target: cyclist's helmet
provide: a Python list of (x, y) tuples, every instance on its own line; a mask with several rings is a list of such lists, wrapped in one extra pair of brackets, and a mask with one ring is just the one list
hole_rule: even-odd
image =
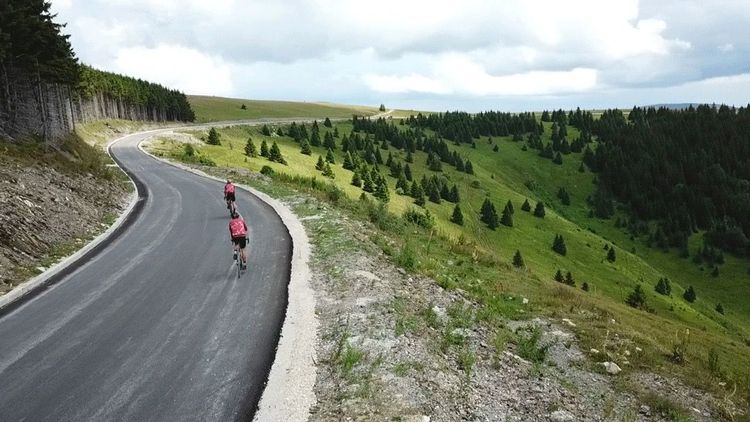
[(227, 182), (225, 183), (229, 184), (232, 183), (231, 179), (227, 179)]

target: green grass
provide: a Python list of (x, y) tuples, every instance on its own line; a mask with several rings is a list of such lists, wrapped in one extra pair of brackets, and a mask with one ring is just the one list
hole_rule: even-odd
[[(569, 316), (579, 325), (579, 335), (586, 347), (602, 348), (602, 342), (614, 332), (644, 349), (644, 357), (633, 364), (669, 371), (706, 388), (715, 388), (715, 384), (705, 385), (703, 375), (710, 376), (707, 359), (709, 349), (715, 349), (731, 382), (739, 382), (745, 398), (749, 390), (750, 343), (750, 281), (746, 271), (750, 263), (727, 255), (719, 277), (714, 279), (689, 260), (680, 258), (675, 251), (665, 252), (648, 248), (643, 239), (635, 238), (614, 226), (614, 220), (590, 219), (586, 198), (595, 190), (594, 174), (577, 172), (582, 154), (565, 155), (562, 165), (556, 165), (506, 138), (480, 138), (475, 149), (467, 145), (451, 146), (474, 163), (475, 176), (457, 172), (445, 164), (442, 174), (459, 187), (465, 226), (449, 223), (454, 204), (426, 204), (437, 222), (434, 231), (410, 226), (391, 227), (393, 220), (371, 207), (365, 215), (385, 233), (372, 239), (401, 264), (434, 278), (445, 288), (461, 288), (482, 303), (475, 318), (492, 323), (507, 318), (523, 318), (532, 313), (543, 313), (554, 317)], [(328, 182), (314, 166), (319, 154), (325, 156), (323, 149), (314, 147), (312, 156), (300, 154), (299, 145), (286, 137), (263, 137), (257, 127), (221, 128), (222, 146), (199, 146), (199, 152), (223, 167), (238, 167), (258, 171), (266, 164), (278, 173)], [(515, 205), (514, 226), (488, 230), (478, 219), (478, 212), (484, 197), (489, 197), (500, 212), (508, 199)], [(246, 158), (242, 149), (249, 135), (258, 148), (262, 140), (277, 141), (289, 165), (271, 163), (264, 158)], [(354, 204), (363, 192), (350, 184), (352, 172), (342, 169), (343, 154), (336, 150), (333, 182)], [(687, 328), (692, 331), (684, 365), (674, 365), (669, 360), (677, 333), (684, 333)], [(624, 298), (641, 282), (653, 313), (632, 309), (624, 304)], [(386, 209), (396, 216), (413, 207), (412, 198), (395, 194), (395, 179), (388, 177), (392, 197)], [(542, 220), (520, 209), (526, 197), (534, 207), (537, 200), (547, 203), (547, 216)], [(417, 152), (411, 168), (416, 180), (435, 173), (427, 170), (425, 153)], [(551, 281), (556, 269), (572, 272), (577, 284), (575, 289)], [(653, 288), (658, 279), (669, 276), (673, 289), (672, 297), (657, 295)], [(563, 257), (550, 250), (555, 234), (563, 235), (569, 252)], [(166, 141), (155, 145), (156, 150), (165, 155), (178, 154), (180, 146)], [(521, 250), (527, 269), (516, 270), (509, 264), (516, 249)], [(698, 300), (691, 305), (680, 296), (689, 284), (697, 288)], [(554, 196), (562, 185), (569, 191), (572, 203), (567, 207)], [(613, 263), (607, 262), (605, 245), (615, 245), (618, 259)], [(446, 343), (459, 346), (463, 343), (446, 330)], [(337, 128), (342, 135), (351, 131), (351, 123), (339, 123)], [(726, 313), (723, 317), (712, 309), (718, 301), (724, 305)], [(698, 234), (691, 239), (691, 252), (701, 243)], [(531, 299), (530, 307), (520, 305), (520, 296)], [(591, 287), (590, 293), (581, 292), (580, 287), (584, 281)], [(578, 134), (570, 127), (568, 137), (573, 140)], [(395, 157), (403, 160), (404, 154), (391, 149)], [(500, 147), (498, 152), (491, 151), (495, 143)], [(383, 165), (380, 172), (389, 174)], [(385, 159), (389, 151), (381, 151)], [(395, 246), (388, 240), (396, 238)]]
[[(196, 115), (196, 122), (200, 123), (204, 122), (266, 118), (290, 118), (294, 117), (307, 118), (351, 118), (352, 114), (368, 116), (378, 114), (378, 107), (343, 105), (328, 103), (254, 100), (201, 96), (188, 96), (189, 101)], [(244, 104), (246, 107), (245, 111), (240, 107)]]

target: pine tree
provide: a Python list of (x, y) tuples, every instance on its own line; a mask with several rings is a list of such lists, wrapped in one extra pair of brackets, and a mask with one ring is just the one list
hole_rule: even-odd
[(354, 168), (354, 164), (352, 156), (350, 152), (347, 152), (344, 158), (343, 164), (343, 168), (349, 170), (353, 170)]
[(388, 157), (385, 163), (386, 166), (390, 168), (391, 167), (393, 166), (393, 157), (391, 153), (389, 151), (388, 156)]
[(465, 169), (464, 171), (468, 174), (474, 175), (474, 172), (472, 163), (468, 160), (466, 160), (465, 165)]
[(508, 200), (506, 204), (506, 208), (508, 208), (511, 214), (514, 214), (514, 207), (511, 200)]
[(245, 146), (245, 155), (249, 157), (253, 157), (253, 158), (257, 156), (257, 150), (253, 142), (252, 138), (248, 138), (248, 139)]
[(575, 286), (575, 282), (573, 278), (572, 274), (569, 270), (566, 274), (565, 279), (565, 284), (571, 286)]
[(583, 173), (585, 172), (585, 168), (583, 163), (582, 161), (578, 169), (578, 172)]
[(360, 176), (358, 172), (356, 170), (353, 174), (351, 184), (354, 186), (358, 187), (362, 187), (362, 181)]
[(534, 216), (541, 218), (544, 218), (545, 214), (545, 210), (544, 203), (540, 201), (536, 205), (534, 212)]
[(363, 171), (362, 177), (363, 187), (363, 191), (372, 193), (374, 190), (374, 186), (372, 180), (370, 176), (369, 171)]
[(408, 163), (412, 163), (414, 162), (412, 152), (410, 151), (408, 151), (407, 154), (405, 161)]
[(512, 264), (517, 268), (521, 268), (525, 267), (525, 264), (521, 254), (519, 250), (517, 250), (513, 257)]
[(328, 164), (327, 161), (324, 165), (323, 171), (322, 173), (323, 175), (332, 179), (335, 178), (335, 174), (332, 169), (329, 162)]
[(589, 290), (589, 286), (587, 282), (584, 282), (582, 285), (582, 290), (588, 292)]
[(645, 293), (639, 283), (626, 299), (626, 303), (630, 306), (634, 308), (641, 309), (645, 307), (646, 301), (646, 297)]
[(481, 213), (481, 221), (485, 223), (489, 228), (493, 230), (497, 228), (499, 224), (499, 218), (496, 210), (494, 206), (490, 200), (486, 198), (482, 206)]
[(331, 132), (330, 131), (325, 133), (323, 145), (326, 149), (336, 150), (336, 143), (334, 138)]
[(554, 276), (554, 280), (560, 283), (563, 283), (564, 281), (564, 277), (560, 269), (558, 269)]
[(695, 301), (697, 296), (696, 295), (695, 291), (692, 286), (688, 286), (690, 287), (684, 292), (683, 297), (685, 300), (691, 303)]
[(330, 128), (332, 127), (332, 123), (329, 117), (326, 117), (323, 124), (326, 127)]
[(211, 127), (208, 134), (208, 138), (206, 142), (206, 143), (210, 145), (220, 145), (220, 136), (214, 127)]
[(382, 156), (380, 152), (380, 149), (376, 149), (374, 153), (375, 158), (375, 162), (378, 164), (383, 164), (383, 160)]
[(616, 256), (615, 249), (614, 247), (610, 247), (607, 254), (607, 260), (610, 262), (615, 262), (616, 260)]
[(301, 143), (301, 148), (300, 152), (303, 154), (307, 155), (311, 155), (312, 151), (310, 145), (306, 139), (303, 139)]
[(376, 183), (376, 188), (373, 194), (374, 196), (383, 202), (388, 202), (390, 196), (388, 187), (386, 181), (384, 177), (379, 177)]
[(557, 196), (561, 201), (563, 205), (570, 205), (570, 199), (569, 194), (565, 188), (561, 187), (558, 191)]
[(531, 210), (531, 208), (528, 199), (526, 199), (522, 205), (521, 209), (526, 212), (530, 212)]
[(424, 207), (426, 203), (426, 201), (423, 190), (419, 185), (417, 188), (417, 190), (416, 195), (414, 194), (411, 195), (415, 198), (414, 204)]
[(513, 223), (512, 214), (513, 214), (510, 207), (506, 204), (505, 208), (504, 208), (500, 222), (502, 224), (508, 227), (513, 227)]
[(499, 150), (499, 146), (496, 144), (493, 148), (493, 152), (498, 152)]
[(271, 132), (268, 126), (264, 124), (262, 128), (262, 134), (265, 136), (271, 136)]
[(430, 201), (440, 205), (441, 202), (440, 190), (439, 188), (435, 183), (428, 183), (427, 195)]
[(404, 167), (404, 174), (406, 178), (408, 181), (412, 181), (413, 179), (413, 177), (411, 169), (408, 163)]
[(322, 156), (319, 155), (315, 168), (317, 169), (315, 170), (321, 171), (324, 169), (325, 165), (325, 163), (322, 157)]
[(461, 202), (460, 201), (460, 194), (458, 188), (456, 184), (455, 183), (451, 189), (449, 201), (455, 203)]
[(464, 223), (463, 215), (461, 210), (459, 204), (456, 204), (454, 208), (453, 213), (450, 221), (458, 225), (463, 225)]
[(261, 156), (264, 157), (268, 158), (269, 156), (269, 151), (267, 143), (265, 139), (263, 139), (261, 144), (260, 153)]
[(282, 137), (284, 136), (284, 133), (282, 128), (280, 127), (278, 127), (276, 132), (277, 136)]
[(563, 238), (562, 235), (556, 235), (554, 241), (553, 240), (552, 250), (561, 255), (565, 256), (567, 253), (567, 249)]
[(557, 152), (554, 157), (553, 162), (554, 163), (560, 165), (563, 163), (562, 156), (560, 152)]
[(717, 303), (716, 307), (715, 308), (716, 312), (720, 313), (720, 314), (724, 315), (724, 309), (721, 303)]
[(671, 294), (671, 287), (667, 278), (660, 278), (655, 287), (655, 291), (660, 294), (668, 296)]
[(310, 144), (313, 146), (317, 146), (315, 147), (321, 146), (321, 141), (319, 133), (317, 130), (313, 130), (311, 135), (310, 138)]
[(401, 174), (398, 179), (396, 185), (396, 190), (401, 189), (404, 195), (405, 194), (409, 194), (409, 186), (408, 182), (404, 176), (405, 175)]
[(339, 135), (338, 127), (334, 127), (334, 129), (333, 134), (334, 138), (339, 138), (340, 134)]
[(283, 157), (279, 147), (275, 140), (269, 150), (269, 154), (268, 159), (271, 161), (286, 165), (287, 163), (285, 159)]
[(335, 164), (335, 158), (333, 153), (331, 149), (329, 148), (327, 152), (326, 159), (325, 157), (326, 162), (331, 164)]

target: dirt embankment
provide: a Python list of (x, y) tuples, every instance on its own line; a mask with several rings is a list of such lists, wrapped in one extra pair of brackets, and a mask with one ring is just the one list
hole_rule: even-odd
[(92, 237), (106, 228), (125, 207), (129, 185), (111, 169), (107, 169), (106, 158), (103, 153), (76, 140), (76, 146), (68, 152), (42, 153), (35, 149), (0, 143), (0, 294), (4, 294), (20, 283), (44, 270), (58, 260), (80, 248)]

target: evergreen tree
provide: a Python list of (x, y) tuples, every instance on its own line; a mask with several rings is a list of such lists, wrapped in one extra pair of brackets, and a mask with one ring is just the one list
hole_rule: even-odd
[(585, 172), (585, 168), (583, 163), (582, 161), (578, 169), (578, 172), (583, 173)]
[(405, 161), (408, 163), (412, 163), (414, 162), (412, 152), (408, 150)]
[(666, 278), (660, 278), (655, 287), (655, 291), (660, 294), (668, 296), (671, 295), (671, 287), (668, 279)]
[(719, 276), (719, 270), (718, 266), (715, 266), (712, 271), (711, 274), (711, 276), (715, 278)]
[(332, 127), (332, 123), (328, 116), (326, 117), (323, 124), (326, 127), (330, 128)]
[(482, 206), (481, 211), (481, 221), (485, 223), (489, 228), (493, 230), (497, 228), (499, 224), (499, 218), (495, 207), (493, 203), (487, 198), (486, 198)]
[(565, 188), (561, 187), (558, 191), (557, 196), (561, 201), (563, 205), (570, 205), (570, 198), (569, 194)]
[(328, 164), (327, 161), (324, 165), (323, 171), (322, 173), (323, 175), (332, 179), (335, 178), (335, 174), (332, 169), (329, 162)]
[(374, 187), (369, 171), (363, 171), (362, 175), (363, 189), (366, 192), (372, 193), (374, 191)]
[(287, 163), (285, 159), (283, 157), (279, 147), (275, 140), (269, 150), (269, 154), (268, 159), (271, 161), (286, 165)]
[(504, 208), (500, 222), (502, 224), (508, 227), (513, 227), (513, 223), (511, 207), (510, 209), (507, 204), (506, 204), (505, 208)]
[(720, 313), (720, 314), (724, 315), (724, 309), (721, 303), (717, 303), (716, 307), (715, 308), (716, 312)]
[(528, 199), (526, 199), (522, 205), (521, 209), (526, 212), (530, 212), (531, 210), (531, 208)]
[(257, 150), (253, 142), (252, 138), (249, 137), (246, 143), (245, 148), (245, 155), (249, 157), (253, 158), (257, 156)]
[(375, 158), (375, 162), (378, 164), (383, 164), (383, 160), (382, 156), (380, 152), (380, 149), (376, 149), (374, 153)]
[(390, 168), (392, 168), (393, 164), (394, 163), (392, 154), (389, 151), (388, 156), (388, 157), (385, 163), (386, 166)]
[(263, 139), (261, 143), (260, 154), (263, 157), (269, 158), (269, 151), (267, 143), (265, 139)]
[(562, 158), (562, 156), (560, 152), (557, 152), (554, 157), (553, 162), (554, 163), (560, 165), (563, 163)]
[(352, 178), (351, 184), (354, 186), (358, 187), (362, 187), (362, 181), (360, 176), (358, 172), (356, 171), (354, 171)]
[(220, 145), (220, 136), (219, 134), (214, 127), (211, 127), (208, 134), (208, 138), (206, 142), (206, 143), (210, 145)]
[(575, 282), (573, 278), (572, 274), (569, 270), (566, 274), (565, 279), (565, 284), (571, 286), (575, 286)]
[(474, 173), (473, 166), (471, 162), (468, 160), (466, 160), (465, 165), (465, 173), (473, 175)]
[(352, 156), (350, 152), (347, 152), (344, 158), (343, 164), (343, 168), (349, 170), (353, 170), (355, 166), (354, 167), (354, 162)]
[(499, 147), (496, 143), (496, 145), (494, 145), (493, 150), (493, 152), (497, 152), (499, 151)]
[(508, 200), (506, 204), (506, 208), (508, 208), (511, 214), (514, 214), (514, 207), (511, 200)]
[(408, 181), (412, 181), (413, 179), (413, 177), (411, 169), (408, 163), (404, 167), (404, 174), (405, 176)]
[(696, 299), (696, 295), (695, 291), (692, 286), (688, 286), (690, 287), (684, 292), (683, 297), (685, 300), (691, 303), (695, 301)]
[(616, 256), (615, 249), (614, 247), (610, 247), (607, 254), (607, 260), (610, 262), (615, 262), (616, 260)]
[(282, 127), (278, 127), (276, 132), (277, 136), (282, 137), (284, 136), (284, 133)]
[(449, 200), (451, 202), (456, 203), (460, 202), (460, 193), (456, 184), (455, 183), (451, 189)]
[(271, 136), (271, 132), (268, 126), (264, 124), (262, 128), (262, 134), (265, 136)]
[(377, 179), (375, 192), (373, 194), (374, 196), (383, 202), (389, 202), (389, 190), (384, 176)]
[(589, 290), (589, 286), (587, 282), (584, 282), (582, 285), (582, 290), (588, 292)]
[(458, 225), (463, 225), (464, 223), (463, 215), (461, 210), (459, 204), (456, 204), (454, 208), (453, 213), (450, 221)]
[(630, 306), (634, 308), (641, 309), (645, 308), (646, 302), (646, 297), (645, 293), (639, 284), (635, 287), (634, 291), (630, 293), (625, 302)]
[(545, 208), (543, 202), (539, 201), (536, 205), (534, 212), (534, 216), (541, 218), (544, 218), (545, 214)]
[(329, 148), (327, 152), (326, 158), (326, 162), (327, 162), (331, 164), (335, 164), (335, 158), (333, 153), (331, 149)]
[(322, 156), (319, 155), (315, 168), (317, 169), (315, 170), (321, 171), (324, 169), (325, 165), (325, 163), (322, 157)]
[(427, 194), (430, 201), (440, 205), (441, 202), (440, 188), (434, 183), (429, 183), (428, 185)]
[(567, 253), (567, 249), (563, 238), (562, 235), (556, 235), (554, 241), (553, 240), (552, 250), (561, 255), (565, 256)]
[(525, 267), (525, 264), (521, 254), (519, 250), (517, 250), (513, 257), (512, 264), (517, 268), (521, 268)]
[(338, 127), (334, 127), (333, 134), (334, 138), (338, 138), (340, 136), (339, 134)]
[(408, 195), (410, 192), (410, 188), (408, 182), (404, 176), (405, 175), (401, 174), (398, 179), (396, 185), (396, 190), (401, 189), (402, 193)]
[(329, 130), (327, 133), (326, 131), (324, 138), (323, 145), (326, 149), (335, 150), (336, 148), (336, 143), (334, 138), (331, 132)]
[(310, 137), (310, 143), (311, 145), (316, 147), (321, 146), (321, 141), (319, 133), (319, 131), (315, 130), (313, 130)]
[(310, 145), (306, 139), (303, 139), (301, 143), (301, 153), (307, 155), (311, 155), (312, 151)]
[(554, 280), (560, 283), (564, 283), (564, 277), (560, 269), (558, 269), (554, 276)]

